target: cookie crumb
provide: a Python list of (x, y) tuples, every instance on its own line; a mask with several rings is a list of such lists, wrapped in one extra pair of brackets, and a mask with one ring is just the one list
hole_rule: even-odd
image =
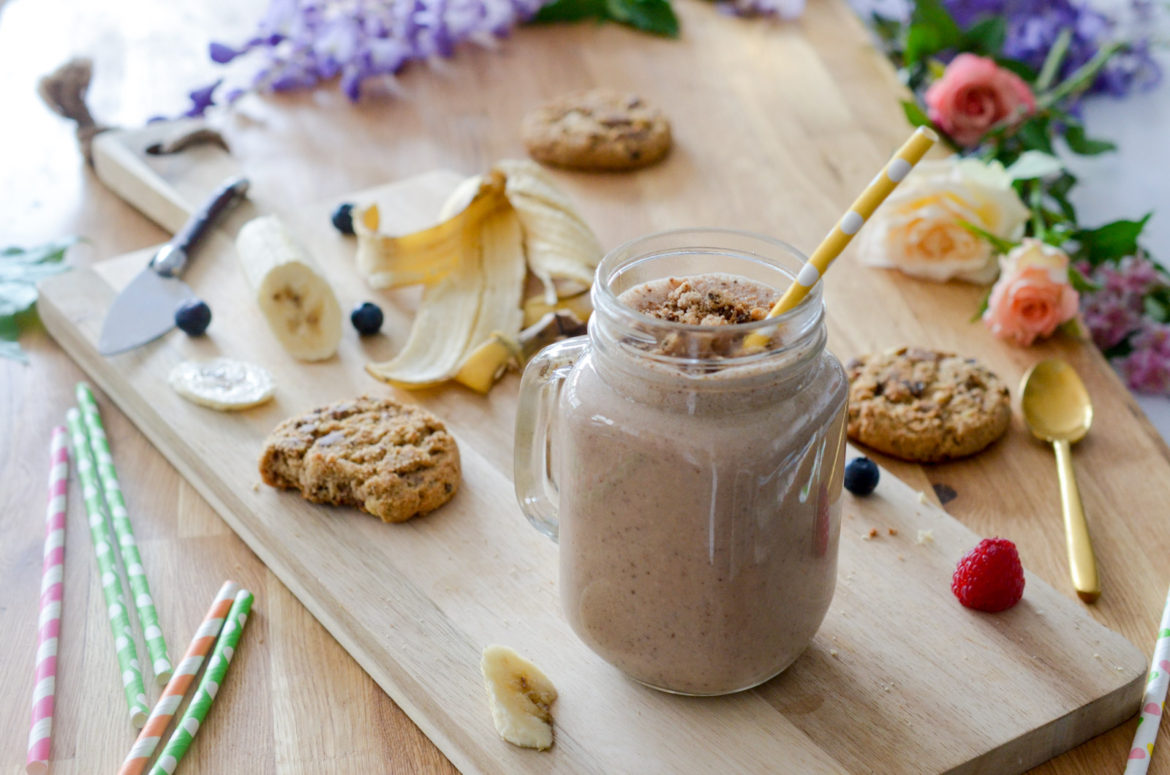
[(895, 528), (887, 528), (887, 531), (888, 535), (893, 536), (897, 536), (899, 531)]
[(835, 658), (839, 658), (839, 653), (837, 649), (830, 649), (829, 653), (831, 657)]
[(868, 541), (878, 537), (879, 534), (876, 528), (871, 528), (868, 532), (861, 535), (862, 540)]
[(255, 492), (259, 492), (261, 488), (262, 483), (257, 481), (253, 483), (252, 487), (252, 491)]
[(916, 543), (922, 545), (930, 544), (934, 542), (933, 531), (931, 530), (917, 530)]
[(778, 296), (775, 292), (767, 297), (754, 293), (751, 287), (730, 287), (739, 282), (716, 277), (682, 278), (663, 300), (653, 305), (640, 309), (643, 313), (659, 319), (691, 325), (723, 325), (744, 323), (764, 319)]
[(923, 491), (918, 491), (917, 496), (919, 503), (923, 504), (927, 504), (929, 502), (926, 493)]

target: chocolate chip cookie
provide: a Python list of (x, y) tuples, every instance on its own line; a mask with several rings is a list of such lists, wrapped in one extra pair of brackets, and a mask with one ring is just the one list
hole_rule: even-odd
[(303, 415), (285, 420), (269, 435), (259, 466), (264, 482), (275, 487), (298, 489), (304, 498), (317, 503), (355, 506), (388, 522), (400, 522), (431, 511), (446, 503), (455, 493), (460, 477), (460, 460), (456, 442), (439, 419), (417, 406), (404, 406), (393, 401), (365, 396), (317, 408)]
[(607, 89), (594, 89), (559, 97), (533, 110), (521, 122), (521, 135), (529, 154), (538, 161), (551, 165), (584, 170), (627, 170), (650, 165), (665, 156), (672, 144), (670, 123), (660, 111), (648, 105), (638, 95)]
[(1002, 436), (1009, 426), (1011, 414), (1009, 389), (995, 374), (973, 359), (927, 349), (902, 348), (892, 351), (867, 355), (850, 361), (846, 367), (850, 382), (848, 418), (848, 435), (850, 439), (895, 457), (918, 462), (938, 462), (967, 456), (980, 451)]

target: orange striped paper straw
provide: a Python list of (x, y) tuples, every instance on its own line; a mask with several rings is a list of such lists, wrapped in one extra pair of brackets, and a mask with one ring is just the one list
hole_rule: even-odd
[(200, 668), (204, 659), (211, 650), (219, 634), (239, 587), (235, 582), (226, 581), (217, 594), (211, 606), (188, 647), (182, 660), (173, 673), (120, 769), (117, 775), (140, 775), (144, 770)]

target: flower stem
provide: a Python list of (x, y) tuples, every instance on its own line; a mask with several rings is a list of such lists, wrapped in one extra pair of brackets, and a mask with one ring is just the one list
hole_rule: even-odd
[(1075, 71), (1066, 79), (1038, 100), (1039, 105), (1043, 108), (1051, 107), (1060, 101), (1089, 87), (1099, 72), (1114, 55), (1126, 48), (1126, 44), (1121, 42), (1114, 42), (1100, 49), (1094, 57)]
[(1042, 92), (1050, 87), (1066, 57), (1072, 38), (1073, 33), (1071, 28), (1066, 27), (1061, 31), (1045, 59), (1044, 63), (1035, 83), (1035, 90)]

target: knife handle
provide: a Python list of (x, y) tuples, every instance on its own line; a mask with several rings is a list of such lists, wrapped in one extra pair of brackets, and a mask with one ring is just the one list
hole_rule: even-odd
[(204, 206), (192, 216), (167, 244), (162, 247), (151, 261), (150, 267), (162, 277), (176, 277), (181, 274), (187, 263), (190, 253), (215, 222), (245, 197), (249, 184), (246, 178), (238, 178), (230, 181), (220, 188)]

